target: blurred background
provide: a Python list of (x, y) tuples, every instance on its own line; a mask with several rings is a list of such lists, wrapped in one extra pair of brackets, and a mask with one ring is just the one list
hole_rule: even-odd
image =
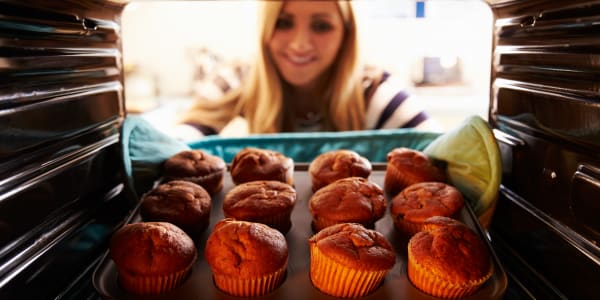
[[(167, 132), (176, 124), (178, 115), (196, 99), (213, 100), (221, 95), (220, 85), (225, 81), (230, 87), (238, 84), (235, 72), (243, 72), (255, 49), (257, 1), (148, 1), (138, 0), (129, 4), (122, 15), (123, 55), (125, 66), (125, 84), (127, 113), (142, 115), (161, 130)], [(478, 115), (487, 120), (489, 97), (493, 18), (489, 8), (482, 0), (355, 0), (355, 5), (364, 60), (382, 67), (403, 79), (406, 85), (423, 102), (429, 113), (441, 123), (445, 130), (453, 128), (469, 115)]]

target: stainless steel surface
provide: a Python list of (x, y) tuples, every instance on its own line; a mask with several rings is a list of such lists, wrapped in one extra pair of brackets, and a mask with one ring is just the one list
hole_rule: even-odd
[(598, 81), (600, 46), (598, 42), (598, 26), (600, 19), (600, 2), (591, 0), (486, 0), (494, 15), (489, 122), (493, 128), (502, 154), (502, 188), (489, 231), (492, 242), (509, 275), (509, 285), (524, 287), (534, 299), (583, 299), (596, 298), (600, 291), (597, 279), (600, 272), (600, 224), (598, 216), (600, 209), (600, 155), (600, 108)]
[[(324, 294), (313, 287), (309, 279), (310, 257), (307, 239), (314, 234), (311, 228), (311, 216), (308, 209), (308, 202), (312, 193), (306, 164), (296, 165), (295, 180), (295, 185), (298, 195), (298, 199), (291, 218), (293, 223), (291, 230), (286, 234), (289, 250), (289, 262), (285, 282), (275, 291), (260, 299), (333, 299), (335, 298)], [(160, 295), (151, 299), (240, 299), (226, 295), (214, 286), (211, 272), (204, 258), (203, 250), (208, 236), (215, 223), (223, 218), (221, 206), (223, 195), (233, 187), (229, 174), (227, 173), (224, 184), (224, 190), (214, 197), (212, 204), (210, 226), (197, 240), (199, 252), (198, 260), (190, 276), (182, 286), (171, 292)], [(394, 229), (388, 206), (385, 217), (376, 223), (375, 229), (381, 232), (392, 244), (397, 254), (396, 264), (386, 277), (382, 285), (373, 293), (363, 299), (438, 299), (421, 292), (414, 287), (407, 278), (406, 269), (407, 245), (408, 239)], [(105, 257), (96, 270), (93, 279), (94, 285), (101, 296), (106, 299), (145, 299), (129, 294), (119, 287), (117, 279), (118, 274), (114, 264), (110, 258)], [(466, 299), (501, 299), (507, 287), (507, 278), (501, 265), (494, 254), (494, 272), (492, 276), (479, 291)], [(460, 219), (479, 233), (482, 239), (487, 240), (469, 208), (461, 210)], [(375, 164), (370, 180), (382, 186), (385, 169), (385, 164)], [(389, 204), (390, 197), (386, 195)], [(138, 216), (132, 220), (139, 220)]]

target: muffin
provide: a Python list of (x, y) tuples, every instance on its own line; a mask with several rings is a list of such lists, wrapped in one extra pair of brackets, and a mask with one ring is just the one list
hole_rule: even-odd
[(243, 183), (232, 188), (224, 197), (222, 207), (225, 217), (240, 220), (262, 223), (274, 228), (285, 234), (291, 227), (291, 223), (290, 216), (296, 202), (296, 192), (293, 187), (283, 182), (273, 180), (244, 182)]
[(425, 293), (442, 298), (450, 299), (463, 298), (474, 293), (492, 276), (493, 266), (489, 250), (481, 238), (472, 230), (464, 224), (456, 220), (445, 217), (431, 217), (424, 222), (424, 230), (416, 234), (408, 242), (408, 276), (413, 285)]
[(218, 222), (208, 238), (205, 248), (205, 256), (213, 275), (215, 285), (226, 294), (239, 297), (251, 297), (265, 295), (275, 290), (282, 283), (286, 273), (288, 257), (288, 250), (285, 238), (281, 232), (266, 225), (259, 223), (235, 220), (227, 218)]
[(230, 174), (235, 185), (256, 180), (274, 180), (283, 182), (288, 184), (293, 185), (293, 181), (294, 163), (292, 159), (276, 151), (251, 147), (247, 147), (238, 152), (234, 157), (231, 163)]
[(433, 216), (456, 217), (464, 205), (464, 200), (462, 194), (454, 187), (444, 183), (438, 182), (424, 182), (415, 184), (406, 188), (392, 199), (390, 207), (390, 211), (396, 228), (400, 231), (410, 236), (418, 232), (422, 229), (422, 223), (428, 218)]
[(362, 177), (368, 179), (372, 170), (372, 166), (368, 159), (351, 150), (345, 150), (335, 150), (323, 153), (317, 156), (310, 164), (308, 170), (312, 185), (313, 192), (328, 184), (340, 179), (348, 177)]
[(388, 152), (386, 157), (387, 163), (384, 179), (384, 188), (390, 195), (394, 196), (408, 186), (420, 182), (446, 182), (446, 176), (444, 170), (436, 165), (422, 152), (408, 148), (400, 147)]
[(176, 180), (160, 184), (142, 196), (140, 207), (140, 215), (143, 221), (165, 222), (169, 222), (179, 227), (191, 236), (194, 237), (206, 229), (209, 223), (211, 204), (211, 198), (207, 191), (199, 185), (186, 181)]
[(167, 159), (163, 164), (163, 176), (165, 181), (178, 180), (183, 180), (195, 183), (203, 187), (211, 195), (215, 194), (222, 190), (223, 184), (223, 178), (227, 167), (225, 162), (221, 158), (207, 153), (201, 150), (184, 150)]
[(362, 177), (350, 177), (340, 179), (320, 189), (313, 194), (309, 201), (309, 209), (313, 219), (313, 227), (316, 232), (328, 226), (340, 223), (359, 223), (368, 228), (373, 228), (376, 221), (383, 217), (387, 206), (383, 191), (377, 184), (373, 183)]
[(360, 224), (352, 223), (341, 223), (326, 228), (309, 238), (310, 256), (310, 278), (314, 286), (322, 292), (335, 297), (354, 298), (365, 296), (377, 289), (389, 270), (394, 266), (396, 258), (395, 253), (391, 245), (382, 234), (374, 230), (367, 229)]
[(124, 225), (112, 235), (109, 246), (110, 256), (117, 268), (119, 285), (127, 292), (140, 295), (154, 295), (169, 291), (181, 285), (188, 276), (197, 257), (197, 252), (194, 242), (184, 231), (172, 224), (165, 222), (142, 222)]

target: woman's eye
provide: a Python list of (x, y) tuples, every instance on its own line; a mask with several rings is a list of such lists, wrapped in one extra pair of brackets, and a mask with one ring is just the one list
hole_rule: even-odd
[(275, 28), (277, 29), (284, 30), (289, 29), (293, 27), (293, 21), (288, 19), (280, 18), (278, 18), (276, 22)]
[(312, 30), (315, 32), (325, 32), (330, 31), (333, 27), (332, 25), (326, 22), (313, 22), (311, 25)]

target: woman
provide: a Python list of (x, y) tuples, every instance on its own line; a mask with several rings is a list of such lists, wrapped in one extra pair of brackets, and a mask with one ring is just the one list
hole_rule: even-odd
[(388, 128), (413, 127), (431, 130), (435, 128), (428, 116), (406, 92), (397, 88), (389, 74), (370, 68), (363, 68), (359, 62), (357, 31), (354, 15), (350, 1), (263, 1), (261, 24), (259, 28), (260, 41), (258, 55), (250, 74), (241, 87), (227, 94), (221, 102), (200, 101), (184, 116), (183, 123), (195, 128), (205, 135), (218, 133), (233, 119), (241, 116), (246, 123), (248, 133), (270, 133), (300, 131), (341, 131)]

